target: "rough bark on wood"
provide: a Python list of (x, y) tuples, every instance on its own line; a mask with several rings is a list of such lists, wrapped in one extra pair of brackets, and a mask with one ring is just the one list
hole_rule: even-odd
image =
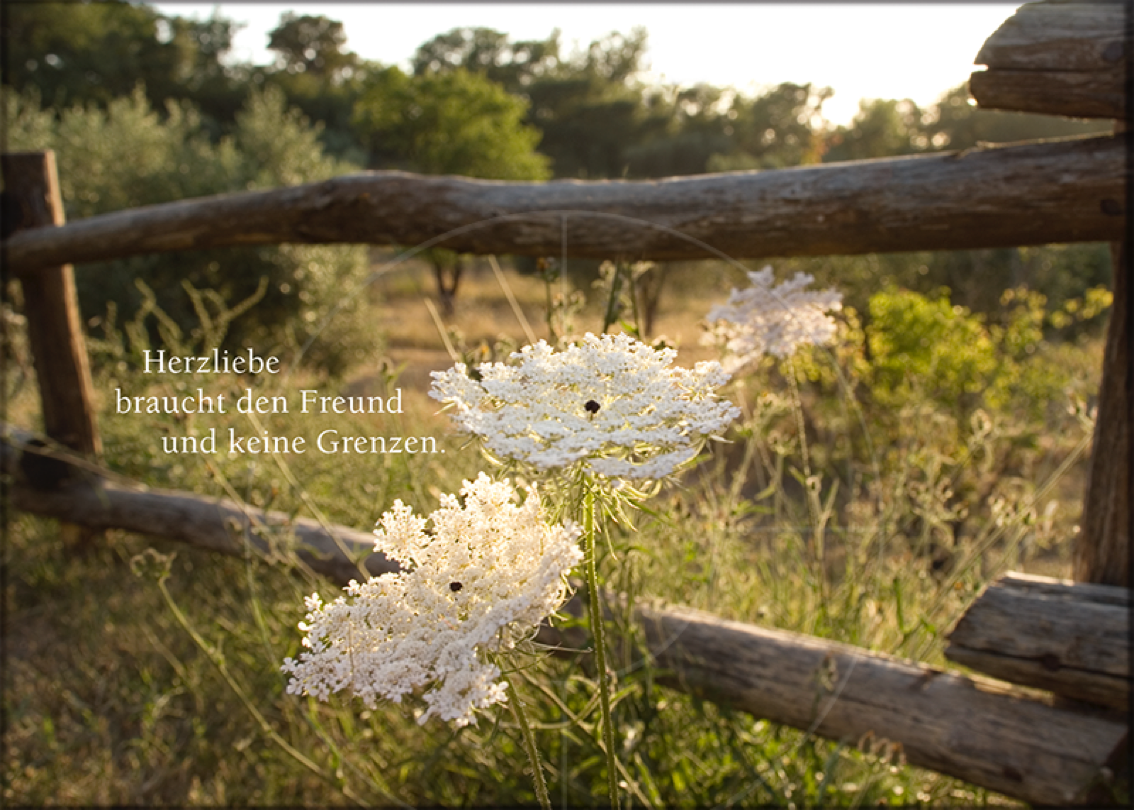
[[(957, 777), (1032, 803), (1064, 806), (1085, 803), (1089, 786), (1099, 783), (1100, 769), (1125, 742), (1127, 725), (1120, 719), (1088, 715), (1054, 707), (1014, 694), (1006, 684), (959, 675), (823, 639), (731, 621), (688, 608), (639, 606), (632, 613), (633, 623), (642, 629), (655, 666), (672, 671), (658, 682), (784, 724), (879, 753), (891, 752), (896, 759)], [(579, 616), (583, 608), (574, 601), (567, 606)]]
[(1061, 696), (1123, 710), (1129, 707), (1130, 677), (1130, 590), (1123, 588), (1075, 583), (1011, 573), (990, 585), (965, 613), (951, 633), (945, 657), (978, 671), (1012, 683), (1048, 690)]
[(1132, 349), (1131, 311), (1134, 294), (1129, 240), (1112, 247), (1114, 297), (1107, 333), (1088, 480), (1079, 532), (1073, 546), (1073, 577), (1080, 581), (1131, 587), (1131, 533), (1134, 526), (1134, 513), (1132, 431), (1134, 420), (1134, 377)]
[[(60, 261), (21, 279), (29, 341), (39, 388), (46, 434), (56, 441), (81, 453), (95, 455), (102, 453), (93, 404), (93, 391), (80, 319), (72, 267)], [(49, 234), (64, 223), (54, 152), (6, 154), (0, 157), (9, 213), (19, 215), (18, 233)]]
[(1022, 6), (985, 42), (974, 61), (977, 65), (986, 65), (988, 70), (973, 73), (970, 79), (970, 92), (982, 108), (1020, 111), (1088, 118), (1122, 118), (1125, 114), (1125, 76), (1130, 44), (1125, 38), (1124, 3), (1030, 3)]
[(1123, 74), (1117, 73), (1096, 73), (989, 69), (971, 74), (968, 90), (981, 108), (1014, 111), (1079, 118), (1114, 118), (1125, 116), (1126, 98)]
[(975, 64), (1007, 69), (1047, 71), (1107, 72), (1117, 70), (1127, 56), (1123, 34), (1125, 6), (1123, 2), (1075, 3), (1038, 2), (1021, 5), (985, 42), (974, 60)]
[[(121, 529), (182, 542), (212, 551), (239, 556), (251, 548), (272, 558), (291, 549), (312, 570), (344, 585), (351, 579), (397, 570), (397, 565), (374, 551), (372, 534), (334, 525), (329, 531), (316, 521), (262, 510), (225, 499), (210, 498), (190, 493), (147, 488), (56, 448), (32, 445), (30, 433), (5, 424), (0, 437), (0, 469), (15, 479), (9, 491), (13, 508), (97, 529)], [(365, 558), (363, 570), (356, 561)]]
[(1126, 154), (1121, 138), (1091, 138), (1070, 141), (975, 149), (962, 152), (646, 181), (515, 183), (381, 172), (344, 176), (312, 185), (183, 201), (113, 213), (73, 222), (49, 235), (27, 231), (6, 240), (8, 268), (20, 274), (63, 261), (88, 262), (148, 253), (270, 243), (363, 243), (446, 248), (465, 253), (636, 259), (738, 258), (980, 248), (1120, 239), (1125, 225), (1122, 171)]
[[(783, 631), (764, 629), (681, 608), (638, 605), (631, 614), (657, 667), (670, 671), (665, 684), (788, 725), (951, 775), (1026, 801), (1062, 805), (1082, 803), (1106, 763), (1126, 738), (1125, 722), (1066, 710), (1007, 693), (1003, 685), (948, 673), (846, 645)], [(60, 490), (38, 490), (19, 477), (12, 489), (12, 505), (21, 510), (62, 519), (168, 537), (229, 554), (244, 553), (242, 533), (250, 523), (273, 524), (273, 516), (243, 506), (183, 493), (144, 491), (110, 479), (92, 465), (70, 475)], [(305, 542), (322, 542), (322, 553), (306, 555), (308, 565), (340, 583), (358, 575), (358, 569), (335, 543), (309, 522)], [(9, 473), (20, 469), (21, 441), (0, 442), (0, 455)], [(270, 551), (272, 544), (252, 531), (245, 534), (252, 547)], [(539, 640), (553, 644), (563, 639), (556, 629), (544, 625)], [(367, 542), (350, 530), (334, 527), (346, 545)], [(390, 564), (373, 554), (369, 570), (377, 573)], [(583, 603), (577, 594), (566, 608), (580, 615)], [(75, 463), (64, 454), (54, 454), (54, 462)], [(293, 521), (298, 536), (303, 522)]]

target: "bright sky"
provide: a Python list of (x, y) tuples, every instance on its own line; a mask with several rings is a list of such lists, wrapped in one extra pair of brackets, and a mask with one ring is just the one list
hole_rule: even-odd
[(943, 92), (967, 80), (980, 45), (1020, 5), (984, 2), (896, 4), (650, 3), (626, 4), (482, 3), (216, 3), (151, 3), (164, 14), (206, 19), (216, 7), (222, 15), (247, 25), (235, 39), (235, 57), (240, 61), (269, 64), (268, 35), (285, 11), (324, 16), (343, 22), (349, 49), (368, 59), (406, 67), (419, 44), (457, 27), (486, 27), (507, 33), (515, 40), (546, 38), (557, 27), (565, 55), (612, 31), (627, 33), (637, 25), (649, 30), (646, 81), (687, 85), (700, 82), (733, 87), (748, 93), (783, 81), (833, 87), (835, 94), (822, 108), (833, 123), (849, 123), (862, 98), (911, 98), (921, 106), (932, 104)]

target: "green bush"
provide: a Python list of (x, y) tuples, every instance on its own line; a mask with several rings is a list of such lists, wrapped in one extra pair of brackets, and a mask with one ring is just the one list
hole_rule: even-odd
[(871, 321), (867, 339), (872, 360), (875, 393), (887, 399), (905, 397), (911, 384), (926, 385), (931, 396), (943, 402), (954, 402), (983, 391), (996, 367), (995, 347), (980, 318), (972, 315), (965, 308), (952, 306), (945, 296), (934, 301), (913, 292), (891, 289), (872, 295), (869, 306)]
[(1040, 421), (1051, 408), (1062, 409), (1066, 403), (1065, 392), (1071, 382), (1071, 371), (1056, 358), (1044, 335), (1047, 330), (1068, 331), (1097, 317), (1109, 307), (1111, 294), (1102, 287), (1088, 289), (1082, 298), (1070, 298), (1049, 313), (1047, 297), (1023, 287), (1006, 290), (1001, 296), (998, 323), (951, 303), (946, 290), (935, 300), (910, 291), (889, 289), (871, 296), (869, 307), (871, 322), (866, 331), (870, 358), (870, 383), (873, 396), (883, 405), (902, 405), (916, 392), (964, 416), (978, 406), (997, 412), (1025, 414)]
[[(319, 128), (286, 106), (282, 92), (272, 88), (252, 94), (238, 117), (233, 132), (215, 142), (207, 136), (200, 113), (191, 104), (168, 104), (163, 114), (151, 109), (140, 86), (131, 97), (113, 100), (105, 109), (75, 106), (56, 114), (42, 107), (35, 95), (4, 94), (9, 151), (54, 149), (67, 219), (71, 220), (147, 205), (195, 197), (319, 181), (355, 170), (355, 166), (326, 157), (319, 142)], [(369, 270), (365, 247), (281, 245), (147, 255), (77, 266), (76, 279), (82, 313), (88, 324), (95, 325), (115, 311), (119, 321), (132, 319), (145, 302), (137, 279), (155, 292), (158, 305), (193, 340), (206, 343), (199, 312), (183, 284), (216, 293), (211, 302), (220, 312), (259, 294), (258, 302), (230, 324), (223, 345), (232, 348), (250, 346), (262, 352), (284, 353), (305, 343), (339, 303), (346, 302), (305, 357), (310, 363), (336, 374), (373, 346), (373, 331), (364, 328), (355, 298), (343, 296)]]

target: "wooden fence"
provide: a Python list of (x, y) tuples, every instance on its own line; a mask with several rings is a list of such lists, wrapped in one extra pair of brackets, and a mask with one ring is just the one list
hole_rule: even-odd
[[(228, 245), (299, 243), (440, 244), (462, 252), (640, 259), (785, 256), (988, 247), (1099, 240), (1114, 242), (1114, 303), (1108, 332), (1090, 476), (1075, 561), (1077, 585), (1009, 575), (980, 598), (954, 633), (949, 656), (1004, 681), (947, 672), (833, 642), (732, 622), (681, 608), (641, 605), (633, 610), (657, 666), (673, 671), (669, 684), (835, 740), (887, 739), (907, 760), (1037, 804), (1096, 803), (1123, 769), (1127, 738), (1130, 675), (1128, 650), (1131, 514), (1130, 252), (1129, 112), (1131, 25), (1122, 4), (1053, 2), (1026, 4), (989, 39), (976, 60), (990, 69), (972, 75), (973, 94), (986, 107), (1117, 119), (1114, 137), (984, 148), (959, 153), (643, 182), (500, 183), (389, 172), (364, 173), (311, 185), (150, 206), (63, 224), (51, 153), (3, 155), (6, 207), (20, 220), (2, 242), (5, 265), (24, 285), (29, 331), (48, 435), (58, 446), (48, 448), (17, 428), (5, 427), (0, 457), (13, 507), (91, 530), (111, 527), (171, 538), (226, 553), (243, 554), (246, 541), (270, 555), (279, 541), (294, 544), (304, 562), (337, 582), (394, 569), (381, 555), (366, 556), (370, 535), (183, 492), (155, 491), (112, 474), (97, 463), (100, 447), (69, 263)], [(1006, 681), (1039, 688), (1095, 706), (1039, 699)], [(1038, 615), (1066, 618), (1058, 633), (1052, 621), (1020, 621)], [(991, 631), (1007, 623), (1015, 638)], [(544, 639), (565, 641), (545, 626)]]

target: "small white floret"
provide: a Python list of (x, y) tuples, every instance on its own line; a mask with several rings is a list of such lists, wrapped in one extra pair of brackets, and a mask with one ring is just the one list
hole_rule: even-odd
[(704, 439), (717, 435), (740, 413), (733, 404), (716, 396), (715, 389), (727, 381), (728, 375), (717, 362), (698, 363), (692, 370), (671, 365), (677, 354), (673, 349), (656, 349), (627, 335), (586, 335), (579, 343), (556, 352), (543, 340), (512, 355), (509, 362), (478, 365), (479, 380), (472, 379), (466, 366), (459, 364), (445, 372), (434, 372), (430, 396), (453, 407), (451, 415), (459, 427), (482, 438), (487, 451), (494, 456), (513, 459), (546, 470), (582, 465), (593, 474), (640, 479), (662, 479), (695, 456)]
[(743, 290), (733, 289), (726, 304), (712, 307), (706, 319), (713, 324), (702, 342), (723, 344), (725, 351), (724, 369), (734, 372), (767, 354), (782, 358), (789, 356), (804, 344), (825, 345), (833, 341), (836, 333), (836, 322), (824, 313), (842, 309), (842, 295), (834, 290), (808, 291), (804, 289), (814, 281), (811, 275), (799, 272), (790, 280), (773, 287), (774, 278), (772, 268), (768, 266), (761, 270), (748, 272), (751, 286)]
[[(418, 689), (431, 687), (423, 696), (428, 708), (419, 718), (421, 723), (434, 715), (462, 726), (475, 721), (474, 712), (507, 699), (498, 668), (486, 660), (486, 654), (509, 649), (561, 606), (567, 594), (566, 575), (583, 557), (576, 541), (580, 530), (574, 525), (547, 525), (538, 494), (531, 489), (521, 504), (510, 481), (494, 481), (483, 474), (462, 488), (463, 504), (453, 495), (442, 496), (441, 507), (425, 520), (399, 501), (381, 517), (375, 548), (401, 564), (404, 570), (348, 585), (345, 596), (325, 605), (316, 593), (306, 599), (307, 617), (300, 625), (308, 652), (286, 659), (281, 670), (292, 675), (286, 691), (324, 699), (346, 688), (372, 708), (381, 699), (397, 702)], [(432, 532), (424, 531), (431, 520)]]

